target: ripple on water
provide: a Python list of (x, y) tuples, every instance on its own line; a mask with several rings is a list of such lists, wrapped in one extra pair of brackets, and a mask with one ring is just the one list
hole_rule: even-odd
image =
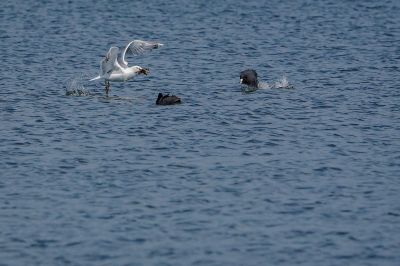
[[(109, 19), (104, 23), (105, 3), (69, 2), (61, 5), (57, 2), (9, 1), (1, 4), (2, 62), (14, 68), (0, 79), (0, 169), (0, 259), (4, 265), (50, 265), (59, 264), (106, 265), (331, 265), (398, 265), (399, 229), (399, 115), (398, 69), (397, 65), (398, 1), (372, 2), (305, 2), (219, 1), (211, 5), (201, 2), (122, 1), (115, 2), (108, 12)], [(87, 81), (97, 75), (100, 59), (111, 45), (122, 45), (132, 38), (158, 40), (166, 44), (163, 48), (141, 57), (129, 57), (128, 62), (150, 68), (150, 75), (137, 77), (129, 82), (113, 84), (109, 96), (105, 96), (103, 84)], [(261, 79), (261, 89), (242, 92), (238, 74), (247, 67), (256, 69)], [(159, 92), (177, 95), (184, 100), (180, 106), (159, 107), (154, 104)]]

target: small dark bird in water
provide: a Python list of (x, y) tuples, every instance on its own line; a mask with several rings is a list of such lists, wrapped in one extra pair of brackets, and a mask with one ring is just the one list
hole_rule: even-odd
[(159, 93), (156, 102), (157, 105), (170, 105), (177, 104), (181, 103), (181, 99), (178, 97), (174, 95), (170, 96), (168, 94), (166, 95), (161, 94), (163, 93)]
[(259, 84), (256, 71), (252, 69), (248, 69), (241, 72), (240, 73), (240, 83), (243, 84), (247, 85), (251, 87), (258, 88)]

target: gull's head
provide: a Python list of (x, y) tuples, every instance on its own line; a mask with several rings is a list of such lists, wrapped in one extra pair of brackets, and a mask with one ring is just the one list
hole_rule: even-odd
[(240, 83), (243, 84), (253, 87), (258, 87), (258, 80), (256, 71), (252, 69), (248, 69), (243, 71), (240, 73)]

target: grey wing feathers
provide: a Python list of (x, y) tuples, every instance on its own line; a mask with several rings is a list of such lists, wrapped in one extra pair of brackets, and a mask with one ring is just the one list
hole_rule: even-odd
[(163, 44), (155, 42), (147, 41), (135, 40), (131, 42), (130, 42), (126, 48), (126, 50), (130, 52), (135, 55), (140, 55), (145, 53), (154, 49), (156, 49), (163, 45)]
[(134, 55), (141, 55), (154, 49), (156, 49), (164, 45), (162, 44), (157, 42), (149, 41), (135, 40), (133, 41), (132, 41), (127, 45), (119, 56), (118, 61), (124, 65), (127, 66), (126, 55), (127, 52), (131, 53)]
[(119, 52), (119, 48), (117, 47), (111, 47), (106, 55), (106, 57), (101, 60), (100, 66), (101, 72), (101, 76), (105, 76), (107, 77), (114, 71), (120, 70), (121, 67), (119, 65), (117, 61), (118, 54)]
[(121, 52), (120, 52), (117, 58), (117, 61), (120, 66), (124, 68), (126, 68), (128, 65), (124, 62), (122, 57)]

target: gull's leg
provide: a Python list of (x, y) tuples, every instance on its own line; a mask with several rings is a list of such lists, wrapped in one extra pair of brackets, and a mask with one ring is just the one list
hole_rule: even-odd
[(107, 79), (105, 82), (105, 89), (106, 95), (108, 98), (108, 94), (110, 89), (110, 83)]

